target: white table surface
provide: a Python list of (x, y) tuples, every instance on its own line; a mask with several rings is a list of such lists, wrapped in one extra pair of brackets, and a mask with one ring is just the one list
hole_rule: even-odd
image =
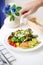
[[(11, 50), (12, 53), (16, 58), (17, 59), (15, 63), (13, 64), (16, 65), (43, 65), (43, 45), (42, 47), (33, 52), (22, 53), (18, 52), (12, 52)], [(2, 42), (3, 43), (6, 35), (14, 29), (9, 29), (5, 27), (5, 26), (4, 24), (0, 31), (0, 42)]]

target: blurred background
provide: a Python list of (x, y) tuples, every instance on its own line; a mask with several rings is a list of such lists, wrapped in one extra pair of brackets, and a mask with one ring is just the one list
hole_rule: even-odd
[(5, 4), (5, 0), (0, 0), (0, 29), (1, 27), (4, 23), (5, 16), (4, 15), (2, 11), (3, 8)]
[[(25, 4), (33, 0), (0, 0), (0, 29), (4, 23), (5, 16), (2, 11), (3, 7), (7, 4), (12, 3), (16, 3), (14, 4), (19, 5), (23, 7)], [(35, 16), (43, 20), (43, 7), (41, 7), (42, 8), (39, 8), (37, 12), (34, 12), (36, 13), (32, 15)]]

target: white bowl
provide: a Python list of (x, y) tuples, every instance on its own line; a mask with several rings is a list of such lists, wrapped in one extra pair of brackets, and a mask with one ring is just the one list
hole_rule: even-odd
[[(17, 52), (20, 51), (20, 52), (29, 52), (29, 51), (33, 51), (39, 48), (43, 45), (43, 37), (37, 31), (33, 30), (33, 34), (37, 34), (39, 36), (38, 39), (40, 41), (42, 42), (38, 45), (33, 48), (23, 49), (23, 48), (16, 48), (8, 44), (7, 40), (9, 35), (10, 35), (10, 33), (8, 35), (6, 35), (6, 37), (4, 38), (5, 45), (7, 48), (10, 48), (12, 51), (17, 51)], [(19, 29), (18, 29), (13, 30), (13, 32)], [(20, 28), (19, 28), (20, 29)], [(26, 29), (26, 28), (25, 29)]]

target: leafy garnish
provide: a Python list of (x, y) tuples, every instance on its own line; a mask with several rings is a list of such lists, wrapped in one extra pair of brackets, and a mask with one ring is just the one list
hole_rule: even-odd
[(17, 11), (19, 11), (23, 8), (19, 6), (18, 6), (17, 9)]
[(16, 7), (15, 3), (11, 8), (16, 8)]
[(15, 12), (15, 15), (18, 16), (20, 15), (19, 12)]
[(11, 15), (11, 11), (8, 11), (7, 14), (10, 15)]
[(15, 19), (15, 18), (12, 14), (10, 17), (10, 21), (14, 21)]

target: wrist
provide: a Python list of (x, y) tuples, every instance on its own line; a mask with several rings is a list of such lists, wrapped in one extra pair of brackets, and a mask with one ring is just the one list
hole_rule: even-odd
[(43, 0), (34, 0), (37, 1), (37, 2), (39, 6), (43, 6)]

